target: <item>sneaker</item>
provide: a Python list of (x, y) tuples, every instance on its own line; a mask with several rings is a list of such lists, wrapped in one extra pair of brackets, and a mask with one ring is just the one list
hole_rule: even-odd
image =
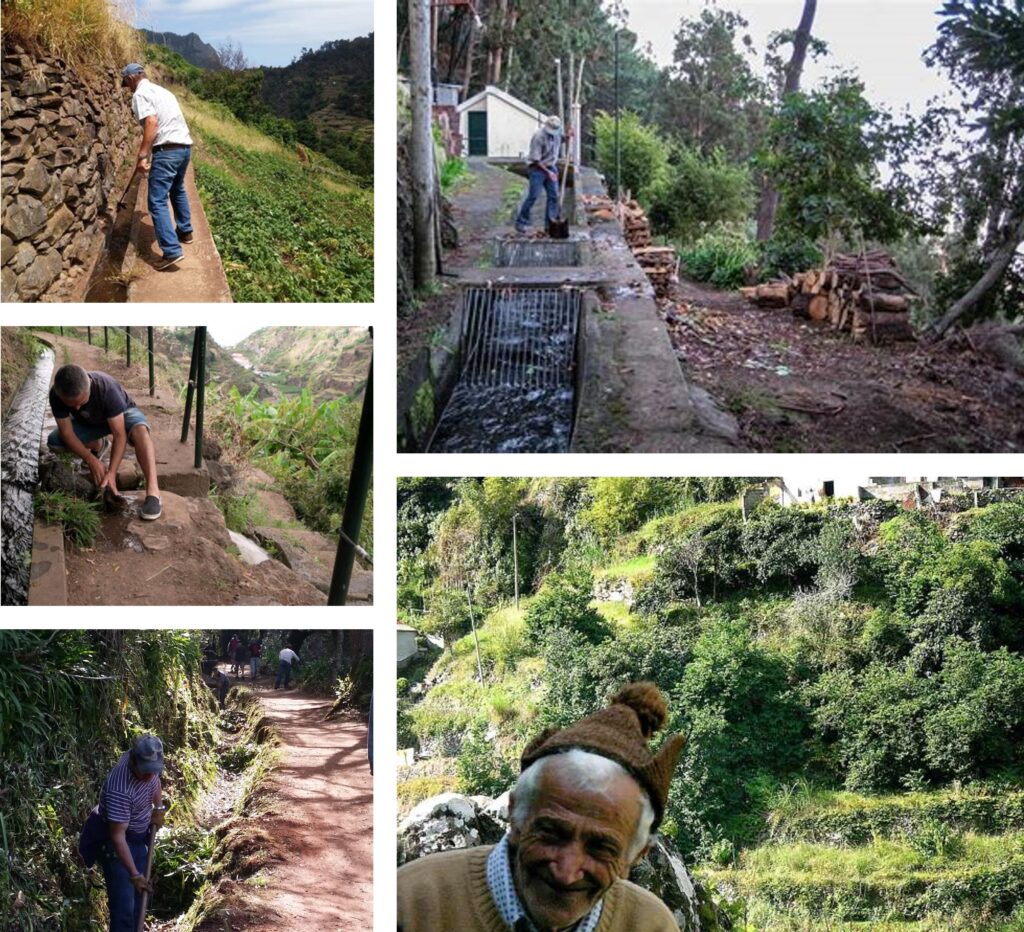
[(162, 510), (160, 498), (155, 496), (147, 495), (144, 502), (141, 512), (141, 517), (145, 520), (155, 520), (160, 517)]
[(180, 243), (185, 244), (192, 244), (194, 239), (193, 232), (187, 232), (177, 231), (177, 237)]
[(520, 235), (524, 235), (528, 233), (528, 228), (520, 225), (515, 226), (516, 233)]
[(180, 263), (184, 260), (184, 254), (183, 254), (170, 258), (165, 258), (156, 265), (157, 270), (162, 271), (169, 269)]

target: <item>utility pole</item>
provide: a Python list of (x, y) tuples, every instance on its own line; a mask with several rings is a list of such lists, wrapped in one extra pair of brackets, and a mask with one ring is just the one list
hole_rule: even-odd
[(420, 290), (428, 288), (434, 283), (437, 264), (434, 215), (434, 160), (432, 128), (432, 108), (433, 94), (431, 76), (430, 0), (409, 0), (410, 83), (412, 116), (410, 147), (413, 205), (414, 272), (414, 286)]
[(620, 132), (620, 108), (619, 85), (619, 38), (620, 30), (617, 22), (615, 31), (614, 46), (614, 96), (615, 118), (615, 163), (616, 167), (615, 188), (616, 201), (621, 200), (621, 155)]
[(519, 606), (519, 576), (518, 561), (517, 538), (517, 519), (518, 515), (514, 514), (512, 519), (513, 539), (514, 577), (515, 608), (518, 612)]
[(476, 657), (478, 669), (478, 673), (481, 685), (484, 685), (484, 680), (478, 636), (475, 621), (469, 587), (467, 586), (465, 592), (469, 609), (472, 632), (474, 637)]

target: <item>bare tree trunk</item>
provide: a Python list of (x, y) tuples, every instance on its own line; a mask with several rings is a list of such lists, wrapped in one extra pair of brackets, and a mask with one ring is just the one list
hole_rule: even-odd
[[(804, 0), (803, 12), (793, 40), (793, 52), (786, 70), (782, 99), (799, 90), (802, 72), (811, 35), (811, 31), (816, 10), (817, 0)], [(761, 198), (757, 213), (757, 241), (764, 241), (770, 238), (772, 234), (779, 200), (778, 192), (767, 177), (762, 176), (761, 185)]]
[(476, 25), (474, 19), (470, 16), (469, 28), (470, 32), (466, 55), (466, 61), (461, 96), (462, 101), (468, 99), (472, 78), (474, 62), (474, 55), (476, 50), (477, 32)]
[(434, 170), (433, 141), (431, 128), (432, 98), (430, 42), (430, 0), (409, 0), (410, 58), (410, 79), (412, 122), (410, 144), (413, 204), (414, 284), (417, 289), (424, 289), (433, 284), (436, 268), (434, 209)]
[(952, 306), (941, 319), (931, 325), (928, 332), (933, 339), (941, 337), (952, 325), (976, 306), (1000, 281), (1013, 258), (1018, 247), (1024, 240), (1024, 213), (1017, 213), (1011, 220), (1011, 226), (1002, 245), (992, 254), (989, 266), (979, 280), (958, 300)]

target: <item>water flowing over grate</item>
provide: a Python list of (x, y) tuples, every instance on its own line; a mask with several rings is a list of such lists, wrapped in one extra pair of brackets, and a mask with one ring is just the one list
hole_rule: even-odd
[(495, 257), (494, 266), (499, 267), (567, 267), (580, 265), (580, 243), (572, 241), (497, 240), (495, 248)]
[(468, 384), (482, 386), (505, 385), (527, 389), (564, 387), (572, 384), (575, 367), (576, 334), (578, 329), (582, 295), (578, 289), (518, 288), (493, 289), (472, 288), (465, 292), (462, 332), (462, 380)]
[(469, 288), (464, 294), (460, 378), (435, 429), (429, 448), (435, 452), (563, 452), (569, 448), (573, 417), (578, 333), (583, 302), (580, 289), (532, 288), (520, 287), (496, 289)]

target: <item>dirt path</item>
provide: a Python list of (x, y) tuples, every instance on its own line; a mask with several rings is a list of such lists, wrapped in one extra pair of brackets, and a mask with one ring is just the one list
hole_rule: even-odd
[(779, 452), (1012, 452), (1024, 449), (1024, 381), (996, 356), (966, 344), (928, 347), (911, 342), (880, 346), (854, 344), (847, 335), (833, 334), (826, 324), (795, 319), (790, 312), (759, 309), (735, 294), (683, 280), (662, 307), (676, 351), (691, 378), (739, 419), (742, 441), (753, 450)]
[(282, 760), (271, 776), (272, 814), (262, 824), (280, 844), (284, 859), (268, 871), (265, 888), (257, 895), (267, 908), (268, 917), (243, 927), (251, 932), (293, 932), (298, 928), (325, 932), (352, 932), (373, 927), (373, 786), (366, 755), (367, 725), (355, 719), (324, 720), (332, 701), (294, 691), (274, 691), (269, 681), (254, 684), (267, 715), (275, 722), (282, 741)]
[(130, 263), (128, 300), (133, 303), (168, 302), (231, 302), (232, 298), (222, 263), (195, 185), (193, 166), (189, 165), (186, 177), (186, 191), (189, 201), (194, 231), (193, 242), (184, 246), (185, 261), (163, 272), (156, 270), (162, 254), (156, 239), (152, 219), (146, 208), (147, 186), (143, 183), (139, 196), (139, 206), (126, 265)]

